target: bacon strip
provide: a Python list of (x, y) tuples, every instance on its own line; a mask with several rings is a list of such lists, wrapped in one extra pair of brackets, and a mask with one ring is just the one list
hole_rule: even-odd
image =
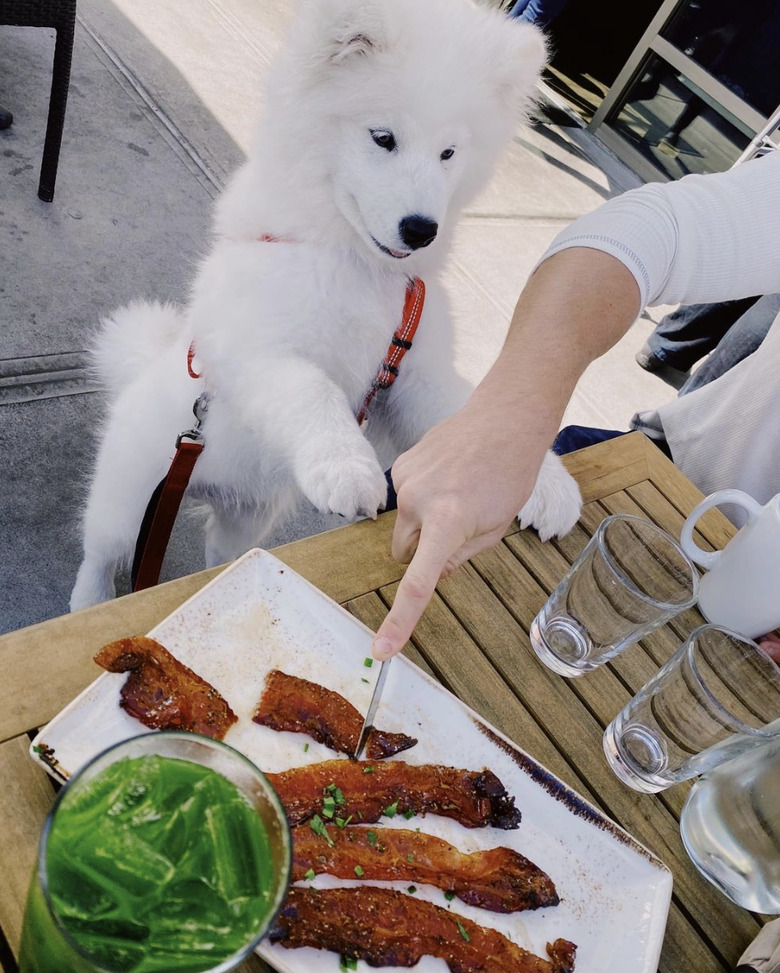
[(310, 947), (329, 950), (350, 958), (363, 959), (371, 966), (413, 967), (425, 954), (443, 959), (452, 973), (571, 973), (574, 968), (576, 945), (560, 938), (547, 946), (549, 961), (534, 955), (492, 929), (483, 927), (446, 909), (397, 891), (365, 886), (356, 888), (320, 890), (292, 888), (269, 934), (270, 941), (287, 948)]
[(177, 729), (194, 732), (216, 739), (221, 740), (238, 718), (224, 699), (214, 687), (176, 659), (159, 643), (147, 637), (138, 636), (117, 640), (103, 647), (94, 657), (94, 661), (107, 670), (114, 672), (130, 672), (120, 692), (120, 705), (131, 716), (150, 728), (159, 729)]
[(518, 827), (521, 815), (499, 778), (487, 769), (477, 772), (436, 765), (411, 765), (400, 761), (378, 762), (337, 759), (273, 774), (266, 775), (283, 803), (290, 825), (296, 825), (322, 812), (324, 799), (334, 786), (341, 790), (345, 802), (340, 807), (340, 816), (365, 823), (375, 823), (388, 809), (395, 813), (432, 813), (455, 819), (468, 828), (490, 826), (506, 830)]
[[(304, 733), (335, 751), (351, 755), (355, 753), (364, 719), (357, 709), (341, 695), (320, 685), (273, 669), (267, 676), (265, 689), (252, 719), (257, 723), (278, 731), (288, 731)], [(402, 733), (392, 733), (372, 727), (368, 733), (365, 753), (368, 759), (377, 760), (408, 749), (417, 744), (418, 740)]]
[(293, 858), (292, 881), (301, 881), (310, 870), (346, 879), (354, 879), (356, 866), (362, 870), (360, 877), (368, 881), (401, 881), (428, 884), (453, 893), (467, 904), (500, 913), (508, 913), (557, 905), (559, 901), (554, 884), (548, 875), (530, 861), (512, 849), (502, 847), (466, 854), (442, 839), (425, 833), (402, 829), (328, 826), (325, 830), (327, 838), (304, 824), (293, 829)]

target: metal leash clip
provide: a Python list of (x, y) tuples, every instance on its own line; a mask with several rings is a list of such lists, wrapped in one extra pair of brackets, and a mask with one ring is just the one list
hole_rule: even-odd
[(195, 424), (191, 429), (183, 431), (177, 436), (176, 443), (177, 450), (185, 438), (194, 442), (203, 442), (202, 425), (208, 411), (209, 399), (208, 395), (204, 390), (194, 402), (192, 410), (196, 420)]

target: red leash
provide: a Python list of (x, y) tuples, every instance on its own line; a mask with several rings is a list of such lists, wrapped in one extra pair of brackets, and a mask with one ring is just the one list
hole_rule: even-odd
[(149, 501), (139, 530), (131, 573), (132, 591), (138, 591), (156, 585), (176, 518), (196, 462), (204, 448), (201, 427), (207, 408), (207, 399), (204, 392), (195, 402), (193, 409), (196, 419), (195, 427), (180, 434), (176, 442), (176, 452), (166, 475), (156, 488)]
[[(182, 433), (177, 437), (175, 454), (168, 472), (152, 494), (146, 509), (138, 535), (131, 575), (132, 590), (137, 591), (156, 585), (176, 518), (196, 462), (204, 447), (201, 427), (208, 408), (208, 397), (205, 391), (198, 398), (192, 408), (197, 421), (193, 428)], [(367, 421), (369, 408), (378, 392), (391, 386), (397, 377), (402, 359), (411, 346), (421, 317), (425, 295), (425, 286), (420, 278), (409, 279), (406, 291), (401, 323), (394, 333), (384, 359), (365, 396), (356, 419), (364, 427)], [(187, 370), (191, 378), (198, 379), (202, 376), (194, 370), (194, 344), (190, 344), (187, 354)], [(280, 242), (281, 238), (265, 234), (259, 239), (265, 242)]]

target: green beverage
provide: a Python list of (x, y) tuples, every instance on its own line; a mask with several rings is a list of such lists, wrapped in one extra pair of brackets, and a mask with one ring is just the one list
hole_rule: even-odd
[[(21, 948), (20, 973), (197, 973), (230, 970), (249, 954), (267, 930), (283, 900), (289, 876), (290, 842), (283, 811), (269, 784), (249, 762), (225, 745), (190, 734), (146, 734), (106, 752), (63, 789), (47, 822), (41, 844), (38, 867), (29, 892)], [(230, 763), (239, 773), (228, 773)]]

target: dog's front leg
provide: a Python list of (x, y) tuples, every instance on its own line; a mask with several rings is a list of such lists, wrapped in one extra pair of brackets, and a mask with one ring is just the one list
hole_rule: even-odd
[(249, 419), (257, 422), (282, 455), (288, 458), (294, 478), (303, 494), (322, 512), (337, 513), (350, 520), (362, 515), (374, 517), (386, 503), (387, 483), (373, 448), (363, 435), (344, 391), (314, 363), (301, 359), (276, 359), (265, 367), (260, 391), (253, 396), (254, 416)]
[(518, 520), (522, 528), (533, 526), (538, 532), (544, 542), (554, 536), (564, 536), (573, 528), (579, 517), (582, 504), (582, 499), (577, 482), (566, 469), (560, 457), (549, 451), (545, 454), (533, 491), (518, 515)]

